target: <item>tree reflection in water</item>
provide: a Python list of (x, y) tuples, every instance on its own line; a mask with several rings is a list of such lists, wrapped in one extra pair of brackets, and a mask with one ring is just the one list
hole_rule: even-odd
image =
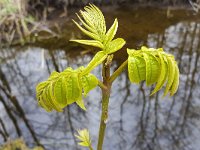
[[(200, 95), (199, 91), (200, 87), (200, 62), (199, 58), (200, 52), (200, 23), (189, 20), (180, 20), (175, 23), (170, 24), (161, 29), (156, 30), (150, 33), (141, 29), (136, 28), (136, 33), (142, 33), (142, 38), (137, 34), (135, 38), (127, 35), (128, 39), (128, 45), (137, 46), (139, 47), (141, 43), (150, 47), (162, 47), (167, 51), (175, 55), (178, 61), (181, 74), (180, 79), (180, 85), (178, 93), (173, 97), (162, 98), (162, 91), (151, 97), (149, 97), (152, 87), (146, 87), (145, 83), (138, 85), (131, 85), (125, 72), (114, 82), (111, 100), (108, 125), (105, 143), (105, 149), (126, 150), (134, 149), (145, 150), (181, 150), (198, 150), (200, 136), (200, 110)], [(0, 68), (0, 100), (1, 104), (0, 127), (1, 144), (10, 138), (14, 138), (23, 136), (26, 142), (30, 145), (42, 145), (48, 149), (81, 149), (77, 146), (74, 134), (75, 130), (81, 128), (88, 128), (92, 134), (93, 144), (97, 144), (97, 140), (100, 112), (100, 97), (98, 88), (91, 92), (90, 96), (85, 99), (87, 107), (87, 112), (84, 112), (74, 105), (68, 107), (61, 113), (54, 112), (48, 113), (38, 106), (35, 97), (35, 85), (48, 77), (53, 70), (62, 71), (65, 67), (70, 66), (76, 68), (81, 65), (86, 65), (91, 58), (91, 54), (81, 55), (83, 51), (76, 50), (52, 49), (46, 49), (30, 46), (32, 47), (26, 47), (3, 49), (0, 52), (0, 59), (1, 63)], [(116, 55), (114, 67), (119, 65), (127, 52), (123, 50)], [(100, 67), (93, 72), (96, 74), (100, 73)], [(123, 33), (127, 33), (129, 29), (124, 29)]]

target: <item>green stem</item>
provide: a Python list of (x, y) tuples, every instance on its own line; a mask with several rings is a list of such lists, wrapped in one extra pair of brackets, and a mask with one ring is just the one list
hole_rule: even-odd
[(126, 67), (128, 63), (128, 60), (127, 60), (123, 62), (120, 66), (112, 75), (109, 80), (110, 83), (112, 83), (121, 73)]
[(90, 144), (89, 146), (89, 150), (93, 150), (92, 146)]
[(111, 83), (109, 82), (110, 74), (110, 67), (112, 60), (111, 61), (112, 57), (109, 61), (109, 58), (107, 58), (107, 62), (104, 61), (102, 70), (103, 82), (104, 86), (108, 87), (105, 89), (106, 88), (101, 88), (102, 90), (102, 111), (100, 123), (99, 132), (99, 136), (98, 141), (97, 150), (102, 150), (104, 138), (105, 133), (106, 125), (108, 118), (108, 107), (110, 95)]
[(107, 87), (100, 81), (98, 81), (98, 85), (101, 89), (105, 89), (106, 91)]

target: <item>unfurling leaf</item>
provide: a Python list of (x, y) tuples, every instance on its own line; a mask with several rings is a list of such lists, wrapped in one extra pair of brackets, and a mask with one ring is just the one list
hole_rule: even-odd
[(156, 85), (154, 89), (151, 94), (151, 95), (155, 93), (161, 89), (165, 84), (166, 82), (166, 86), (164, 94), (165, 97), (169, 91), (171, 96), (175, 94), (178, 88), (179, 82), (179, 72), (177, 64), (172, 55), (166, 53), (161, 49), (156, 49), (143, 47), (139, 50), (135, 50), (127, 49), (127, 52), (129, 56), (128, 59), (128, 68), (129, 78), (132, 83), (138, 83), (144, 80), (146, 80), (146, 82), (147, 86), (156, 83)]
[(106, 34), (106, 38), (105, 43), (111, 42), (113, 39), (117, 31), (118, 27), (118, 21), (116, 18), (113, 24), (110, 28)]
[(168, 79), (164, 93), (164, 96), (166, 96), (169, 91), (171, 86), (172, 86), (174, 80), (176, 68), (172, 65), (174, 65), (174, 60), (169, 58), (170, 57), (165, 58), (167, 59), (168, 65)]
[(106, 49), (105, 50), (107, 54), (110, 54), (115, 52), (122, 48), (125, 44), (125, 43), (124, 39), (120, 38), (118, 38), (110, 42), (106, 45)]
[(103, 49), (104, 47), (104, 46), (101, 42), (94, 40), (72, 40), (70, 41), (76, 42), (82, 44), (88, 45), (96, 47)]
[(173, 82), (171, 87), (169, 91), (170, 91), (170, 96), (172, 96), (177, 92), (179, 84), (179, 71), (177, 63), (175, 66), (175, 73)]
[(97, 86), (98, 82), (98, 79), (92, 74), (87, 74), (89, 75), (85, 75), (81, 77), (81, 81), (83, 88), (84, 92), (84, 96), (86, 96), (88, 93), (90, 91)]
[(87, 29), (82, 28), (78, 23), (73, 20), (74, 22), (81, 31), (85, 34), (91, 38), (92, 38), (98, 41), (101, 41), (100, 37), (94, 33), (91, 32), (86, 30)]
[(158, 78), (156, 86), (152, 92), (152, 94), (156, 93), (158, 91), (162, 88), (166, 81), (167, 74), (168, 66), (165, 61), (164, 59), (165, 55), (162, 55), (162, 54), (158, 52), (158, 56), (160, 60), (160, 74)]
[(82, 91), (84, 91), (84, 96), (86, 96), (89, 91), (90, 91), (98, 85), (98, 79), (93, 75), (89, 73), (83, 73), (85, 69), (84, 67), (80, 67), (80, 68), (76, 70), (72, 70), (71, 68), (67, 68), (67, 69), (60, 73), (56, 72), (53, 72), (50, 76), (47, 81), (42, 82), (37, 85), (36, 90), (36, 94), (38, 101), (39, 105), (45, 109), (46, 111), (50, 111), (54, 110), (58, 111), (62, 111), (62, 109), (68, 105), (73, 103), (76, 102), (81, 108), (85, 110), (86, 109), (84, 105), (84, 103), (82, 99)]
[(116, 18), (113, 24), (107, 32), (106, 33), (106, 28), (105, 19), (101, 11), (94, 5), (90, 4), (90, 5), (85, 7), (84, 10), (85, 11), (80, 11), (81, 17), (77, 14), (78, 17), (83, 26), (82, 28), (77, 22), (73, 20), (74, 22), (81, 31), (88, 36), (94, 40), (71, 40), (71, 41), (100, 48), (103, 51), (107, 54), (110, 54), (115, 52), (123, 47), (125, 43), (125, 40), (121, 38), (116, 38), (118, 39), (113, 40), (118, 28), (118, 22)]
[(87, 66), (84, 71), (83, 74), (87, 74), (91, 72), (94, 68), (100, 64), (106, 59), (108, 55), (103, 51), (98, 51), (100, 52), (97, 52), (93, 58)]
[(84, 10), (86, 11), (80, 11), (80, 13), (83, 19), (78, 15), (77, 15), (79, 19), (83, 25), (86, 29), (85, 29), (82, 27), (75, 21), (74, 22), (81, 31), (90, 37), (98, 41), (103, 42), (104, 38), (105, 38), (106, 30), (106, 26), (104, 17), (101, 11), (95, 5), (91, 4), (88, 6), (84, 7)]
[(74, 136), (79, 140), (79, 143), (78, 143), (80, 146), (87, 147), (91, 148), (91, 139), (89, 133), (90, 132), (86, 129), (82, 129), (84, 130), (77, 130), (78, 134)]
[[(128, 66), (129, 78), (132, 83), (138, 83), (142, 81), (143, 80), (145, 80), (146, 76), (145, 78), (146, 73), (145, 62), (143, 58), (141, 57), (143, 56), (137, 55), (137, 56), (135, 55), (137, 52), (138, 51), (128, 49), (127, 52), (129, 54), (128, 61)], [(135, 56), (133, 56), (134, 54)]]

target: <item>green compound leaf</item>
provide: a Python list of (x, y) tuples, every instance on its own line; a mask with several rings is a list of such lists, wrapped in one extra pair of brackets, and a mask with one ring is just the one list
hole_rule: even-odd
[(55, 72), (53, 72), (50, 76), (47, 81), (42, 82), (37, 85), (36, 90), (36, 96), (38, 100), (39, 105), (44, 108), (47, 112), (54, 110), (58, 111), (62, 111), (62, 109), (68, 105), (73, 103), (76, 102), (82, 109), (86, 110), (84, 103), (82, 99), (82, 91), (84, 91), (84, 96), (86, 96), (89, 91), (90, 91), (98, 85), (98, 79), (93, 75), (89, 73), (83, 73), (85, 69), (84, 67), (81, 67), (76, 70), (71, 69), (73, 68), (68, 68), (62, 72), (61, 73)]
[(77, 15), (79, 19), (83, 25), (86, 29), (85, 29), (82, 27), (75, 21), (74, 22), (81, 31), (90, 37), (98, 41), (103, 42), (104, 37), (106, 32), (106, 26), (104, 17), (101, 11), (94, 5), (90, 4), (89, 6), (84, 7), (84, 10), (86, 11), (80, 11), (80, 13), (83, 19), (78, 15)]
[(47, 111), (48, 111), (48, 112), (53, 110), (54, 109), (59, 112), (62, 111), (61, 105), (56, 102), (55, 99), (53, 92), (53, 86), (54, 82), (51, 82), (57, 79), (59, 75), (60, 74), (54, 71), (50, 76), (48, 80), (37, 85), (36, 90), (36, 94), (37, 92), (36, 96), (38, 100), (38, 104), (42, 107)]
[(78, 17), (83, 26), (82, 28), (77, 22), (73, 20), (74, 22), (81, 31), (88, 36), (94, 40), (71, 40), (71, 41), (80, 43), (81, 44), (89, 45), (92, 46), (97, 47), (104, 51), (108, 54), (114, 53), (115, 52), (123, 47), (125, 43), (124, 39), (120, 38), (113, 40), (118, 28), (118, 21), (116, 18), (113, 24), (107, 32), (106, 33), (106, 28), (105, 19), (101, 11), (94, 5), (90, 4), (90, 5), (85, 7), (84, 10), (85, 11), (80, 11), (81, 17), (77, 14)]
[(139, 50), (135, 50), (127, 49), (127, 52), (129, 56), (128, 59), (128, 68), (129, 78), (132, 83), (138, 83), (144, 80), (146, 80), (147, 87), (149, 85), (156, 84), (155, 88), (154, 89), (151, 94), (151, 95), (155, 93), (161, 89), (165, 84), (166, 82), (166, 86), (164, 94), (165, 97), (169, 91), (171, 96), (175, 94), (178, 88), (179, 82), (179, 70), (176, 61), (175, 61), (173, 56), (164, 52), (163, 49), (156, 49), (143, 47)]
[(91, 38), (97, 40), (97, 41), (101, 41), (100, 37), (94, 33), (93, 33), (89, 31), (88, 31), (80, 26), (77, 22), (73, 20), (73, 21), (82, 32)]
[(81, 31), (92, 39), (93, 40), (71, 40), (71, 41), (91, 46), (97, 47), (101, 49), (101, 51), (96, 54), (92, 60), (88, 65), (85, 70), (86, 74), (92, 71), (96, 66), (100, 64), (106, 59), (108, 55), (113, 53), (117, 51), (122, 48), (125, 44), (125, 40), (121, 38), (114, 39), (114, 37), (117, 31), (118, 25), (118, 21), (116, 18), (113, 24), (107, 32), (106, 33), (106, 28), (105, 19), (102, 12), (99, 9), (99, 8), (92, 4), (89, 4), (89, 6), (84, 7), (84, 11), (80, 10), (80, 17), (77, 13), (77, 16), (82, 24), (84, 26), (80, 26), (77, 22), (73, 20), (74, 22)]

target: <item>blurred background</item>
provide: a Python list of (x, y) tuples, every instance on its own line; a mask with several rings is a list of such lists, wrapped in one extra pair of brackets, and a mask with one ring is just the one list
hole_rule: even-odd
[[(143, 45), (156, 48), (163, 47), (165, 51), (173, 54), (178, 62), (180, 71), (180, 85), (176, 96), (162, 98), (163, 90), (153, 96), (149, 96), (153, 87), (146, 87), (145, 82), (138, 85), (130, 84), (126, 71), (114, 82), (109, 107), (109, 117), (104, 145), (104, 150), (199, 150), (200, 144), (200, 63), (200, 0), (56, 0), (0, 0), (0, 107), (1, 111), (0, 116), (0, 150), (30, 150), (28, 149), (40, 150), (44, 149), (51, 150), (74, 150), (85, 149), (77, 146), (77, 141), (74, 136), (76, 129), (88, 128), (91, 134), (93, 147), (96, 147), (101, 109), (101, 92), (99, 88), (94, 89), (85, 100), (87, 111), (83, 111), (74, 104), (64, 109), (63, 113), (52, 112), (48, 113), (38, 105), (35, 95), (35, 88), (38, 83), (47, 79), (52, 71), (62, 71), (69, 66), (75, 69), (82, 65), (86, 66), (96, 52), (94, 48), (80, 45), (68, 41), (75, 38), (80, 39), (84, 36), (71, 21), (73, 19), (78, 20), (75, 14), (86, 5), (89, 3), (95, 3), (104, 13), (109, 28), (116, 17), (119, 21), (117, 37), (123, 37), (127, 42), (123, 49), (116, 53), (112, 67), (112, 72), (127, 58), (126, 47), (131, 48), (138, 49)], [(101, 66), (99, 66), (92, 72), (100, 79)]]

